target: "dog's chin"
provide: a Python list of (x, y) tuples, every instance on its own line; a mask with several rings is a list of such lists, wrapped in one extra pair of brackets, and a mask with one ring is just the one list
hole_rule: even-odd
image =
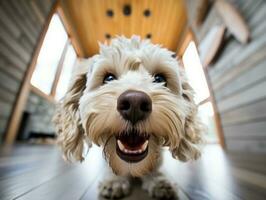
[(149, 134), (145, 133), (140, 133), (136, 131), (134, 129), (130, 131), (123, 132), (116, 137), (116, 152), (119, 157), (123, 160), (129, 163), (135, 163), (139, 162), (144, 159), (148, 155), (149, 145)]

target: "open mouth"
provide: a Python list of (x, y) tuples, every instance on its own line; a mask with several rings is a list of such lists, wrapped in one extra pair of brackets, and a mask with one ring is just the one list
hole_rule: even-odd
[(142, 160), (147, 156), (148, 152), (149, 135), (147, 134), (141, 134), (133, 130), (133, 131), (128, 132), (124, 132), (117, 137), (116, 138), (116, 150), (119, 157), (123, 160), (131, 163), (138, 162)]

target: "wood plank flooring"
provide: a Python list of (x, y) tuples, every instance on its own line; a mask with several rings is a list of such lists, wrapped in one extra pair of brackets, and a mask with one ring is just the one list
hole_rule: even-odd
[[(104, 199), (98, 196), (98, 185), (106, 176), (107, 166), (102, 155), (101, 149), (97, 147), (93, 147), (88, 154), (84, 164), (76, 163), (74, 164), (66, 163), (62, 160), (60, 151), (54, 145), (43, 145), (21, 144), (11, 148), (2, 148), (0, 152), (0, 200), (18, 199), (33, 200), (77, 200), (75, 199), (85, 200)], [(266, 180), (265, 175), (257, 173), (259, 171), (250, 171), (250, 168), (240, 168), (243, 166), (235, 164), (233, 159), (229, 156), (217, 145), (209, 145), (204, 148), (202, 159), (192, 162), (182, 163), (173, 159), (168, 151), (164, 151), (164, 161), (160, 170), (175, 184), (179, 194), (179, 199), (202, 200), (223, 200), (246, 199), (258, 200), (266, 198)], [(149, 200), (148, 194), (141, 189), (141, 181), (137, 179), (133, 181), (133, 189), (130, 196), (123, 199), (128, 200)]]

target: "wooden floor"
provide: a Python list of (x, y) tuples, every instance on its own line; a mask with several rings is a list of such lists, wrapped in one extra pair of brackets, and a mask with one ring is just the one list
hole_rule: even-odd
[[(2, 149), (0, 155), (0, 200), (10, 199), (49, 200), (71, 200), (80, 199), (85, 200), (102, 199), (98, 197), (98, 183), (103, 180), (105, 176), (106, 165), (103, 159), (101, 150), (97, 147), (93, 147), (88, 154), (86, 161), (82, 164), (68, 164), (63, 161), (57, 147), (50, 145), (18, 145), (12, 149)], [(180, 199), (204, 200), (208, 199), (215, 200), (221, 200), (248, 199), (254, 200), (259, 199), (266, 199), (266, 178), (262, 175), (260, 176), (255, 172), (240, 168), (234, 165), (224, 152), (216, 145), (210, 145), (205, 148), (201, 159), (195, 162), (190, 162), (185, 164), (172, 159), (170, 153), (164, 152), (164, 163), (161, 170), (171, 181), (175, 182), (178, 189)], [(148, 200), (149, 198), (146, 192), (141, 190), (141, 184), (139, 180), (134, 180), (134, 188), (130, 197), (124, 199), (131, 200), (135, 199), (142, 200)]]

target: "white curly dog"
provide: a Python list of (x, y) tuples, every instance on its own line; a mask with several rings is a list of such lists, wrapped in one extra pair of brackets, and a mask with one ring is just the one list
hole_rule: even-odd
[(176, 58), (172, 57), (173, 52), (152, 43), (148, 40), (142, 40), (137, 35), (130, 38), (118, 37), (112, 40), (109, 45), (100, 44), (99, 54), (80, 62), (77, 67), (78, 71), (73, 78), (71, 85), (64, 99), (60, 102), (54, 119), (59, 143), (66, 159), (83, 161), (84, 144), (89, 146), (93, 143), (103, 147), (105, 157), (113, 172), (112, 177), (100, 185), (100, 194), (107, 198), (120, 198), (129, 194), (130, 188), (129, 177), (140, 177), (143, 182), (143, 188), (148, 191), (149, 195), (156, 199), (173, 199), (177, 197), (175, 190), (170, 183), (159, 174), (157, 170), (161, 162), (161, 151), (164, 146), (168, 147), (174, 159), (185, 161), (198, 158), (200, 154), (198, 145), (201, 141), (201, 124), (197, 116), (197, 108), (193, 99), (193, 92)]

